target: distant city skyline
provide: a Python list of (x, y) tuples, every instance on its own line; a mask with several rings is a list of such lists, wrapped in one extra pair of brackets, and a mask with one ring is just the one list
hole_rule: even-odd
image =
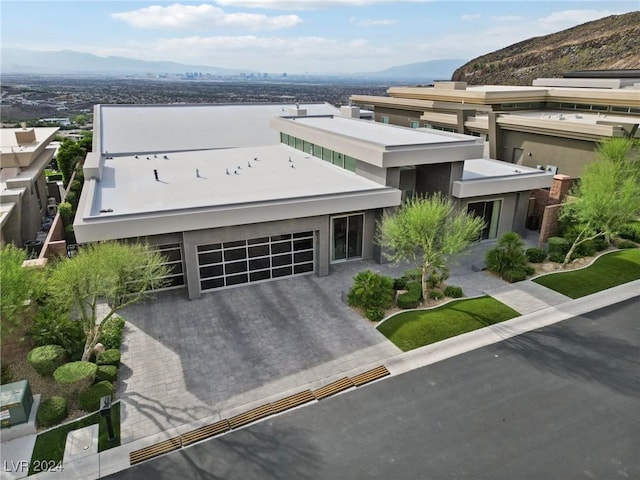
[(275, 73), (324, 73), (377, 71), (395, 66), (440, 59), (469, 59), (529, 38), (548, 34), (607, 16), (638, 10), (638, 0), (608, 1), (518, 1), (336, 0), (277, 0), (157, 1), (55, 0), (43, 1), (3, 0), (0, 9), (2, 20), (1, 46), (34, 50), (73, 50), (101, 56), (119, 56), (152, 61), (164, 61)]

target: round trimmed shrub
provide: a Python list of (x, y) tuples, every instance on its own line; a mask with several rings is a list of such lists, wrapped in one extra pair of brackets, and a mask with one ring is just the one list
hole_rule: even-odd
[(563, 263), (565, 258), (566, 254), (562, 254), (561, 252), (553, 252), (549, 254), (549, 260), (556, 263)]
[(429, 297), (434, 300), (439, 300), (443, 298), (444, 296), (444, 294), (438, 290), (432, 290), (430, 291), (429, 292)]
[(102, 396), (113, 395), (113, 385), (111, 382), (104, 380), (93, 385), (79, 395), (79, 406), (81, 409), (89, 412), (98, 410), (100, 405), (100, 400)]
[(459, 298), (463, 297), (463, 291), (461, 287), (451, 285), (446, 287), (444, 291), (444, 295), (450, 298)]
[(96, 373), (95, 381), (98, 382), (106, 380), (107, 381), (112, 382), (116, 381), (118, 368), (112, 365), (98, 365)]
[(399, 308), (404, 309), (409, 309), (416, 308), (419, 304), (421, 300), (422, 296), (422, 286), (420, 282), (411, 282), (407, 283), (407, 292), (397, 296), (397, 304)]
[(516, 269), (518, 270), (516, 270), (509, 270), (503, 273), (502, 278), (506, 281), (512, 283), (518, 282), (526, 279), (526, 274), (525, 270)]
[(53, 375), (56, 382), (65, 387), (70, 398), (84, 391), (93, 384), (97, 369), (97, 365), (93, 363), (84, 361), (77, 361), (64, 364), (55, 370)]
[(541, 263), (545, 260), (547, 256), (547, 252), (543, 249), (534, 247), (532, 248), (528, 248), (525, 252), (528, 261), (532, 263)]
[(637, 248), (638, 245), (632, 241), (622, 239), (624, 240), (619, 240), (617, 243), (617, 248), (622, 249), (628, 249)]
[(67, 404), (65, 399), (58, 396), (53, 396), (42, 401), (38, 410), (37, 415), (38, 425), (45, 427), (49, 427), (60, 423), (67, 416)]
[(561, 237), (549, 237), (547, 241), (548, 247), (549, 256), (558, 253), (564, 256), (568, 253), (571, 245), (567, 240)]
[(98, 354), (96, 358), (96, 364), (100, 366), (101, 365), (112, 365), (117, 367), (119, 365), (121, 356), (119, 349), (108, 349)]
[(45, 345), (43, 346), (37, 347), (30, 351), (27, 356), (27, 360), (30, 366), (39, 374), (43, 376), (51, 376), (57, 368), (65, 363), (66, 355), (65, 349), (61, 346), (57, 345)]
[(380, 308), (376, 307), (374, 307), (366, 310), (366, 318), (373, 322), (377, 322), (381, 321), (384, 317), (384, 311)]

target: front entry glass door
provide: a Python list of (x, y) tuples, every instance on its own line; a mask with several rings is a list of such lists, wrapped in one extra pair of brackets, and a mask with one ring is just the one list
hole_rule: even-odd
[(332, 261), (342, 261), (351, 259), (362, 258), (364, 214), (354, 214), (354, 215), (335, 217), (331, 219), (332, 223), (331, 228), (332, 240), (331, 244), (332, 250)]

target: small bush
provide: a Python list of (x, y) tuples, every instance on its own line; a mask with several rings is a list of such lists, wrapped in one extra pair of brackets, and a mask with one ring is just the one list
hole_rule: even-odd
[(439, 300), (443, 298), (444, 298), (444, 294), (441, 291), (437, 290), (430, 290), (428, 295), (430, 296), (428, 297), (434, 300)]
[(357, 274), (354, 278), (354, 283), (348, 294), (347, 299), (349, 305), (361, 308), (366, 310), (372, 308), (387, 308), (392, 305), (394, 292), (393, 285), (393, 279), (370, 270), (366, 270)]
[(76, 242), (75, 234), (73, 225), (69, 225), (65, 226), (64, 231), (65, 237), (65, 241), (69, 244), (75, 244)]
[(569, 250), (571, 245), (567, 240), (561, 237), (549, 237), (547, 241), (548, 245), (548, 249), (549, 257), (554, 254), (558, 253), (565, 256)]
[(444, 291), (444, 295), (450, 298), (459, 298), (463, 297), (463, 292), (462, 288), (458, 286), (453, 286), (451, 285), (446, 287)]
[(102, 327), (98, 342), (103, 344), (106, 349), (118, 349), (120, 348), (125, 321), (122, 317), (117, 316), (113, 316), (106, 320)]
[(113, 384), (110, 382), (105, 380), (94, 384), (79, 395), (79, 407), (83, 410), (90, 412), (95, 411), (99, 409), (101, 396), (113, 395)]
[(610, 245), (604, 237), (599, 237), (595, 239), (594, 238), (593, 243), (594, 247), (597, 253), (604, 250)]
[(547, 252), (543, 249), (532, 247), (534, 248), (528, 248), (525, 252), (528, 261), (532, 263), (541, 263), (545, 260), (547, 256)]
[(98, 354), (96, 358), (96, 363), (98, 366), (103, 365), (112, 365), (117, 367), (119, 365), (121, 356), (119, 349), (108, 349)]
[(523, 270), (509, 270), (505, 272), (504, 272), (502, 276), (503, 279), (511, 283), (519, 282), (520, 281), (525, 280), (526, 276), (526, 272)]
[(565, 254), (560, 253), (562, 252), (551, 252), (548, 257), (551, 262), (559, 263), (563, 263), (565, 258)]
[[(80, 192), (82, 188), (82, 184), (76, 177), (71, 183), (71, 185), (70, 190), (76, 192), (76, 194)], [(77, 178), (77, 173), (76, 176)]]
[(421, 281), (422, 275), (422, 269), (418, 268), (413, 268), (415, 269), (409, 269), (404, 272), (404, 276), (407, 280), (407, 282), (417, 281)]
[(524, 267), (524, 271), (527, 276), (529, 276), (535, 274), (535, 268), (531, 266), (527, 265)]
[(46, 345), (44, 346), (36, 347), (28, 353), (27, 358), (28, 363), (37, 373), (43, 376), (51, 376), (58, 367), (65, 363), (66, 353), (63, 347), (56, 345)]
[(96, 372), (95, 382), (99, 382), (105, 380), (113, 383), (116, 380), (118, 368), (112, 365), (98, 365)]
[(377, 322), (381, 321), (384, 317), (384, 312), (382, 309), (375, 307), (366, 310), (366, 318), (373, 322)]
[(502, 275), (505, 272), (515, 270), (521, 270), (527, 265), (527, 258), (524, 252), (522, 238), (516, 232), (507, 232), (498, 240), (495, 247), (487, 252), (485, 256), (485, 262), (488, 269)]
[(393, 286), (394, 290), (405, 290), (406, 288), (407, 281), (406, 277), (402, 276), (404, 277), (395, 278)]
[(419, 304), (421, 300), (422, 296), (422, 287), (420, 282), (411, 282), (407, 283), (407, 292), (399, 295), (398, 294), (397, 303), (398, 307), (403, 309), (407, 309), (416, 308)]
[(63, 223), (67, 225), (73, 222), (73, 208), (70, 202), (64, 202), (58, 204), (58, 212), (63, 219)]
[(78, 361), (65, 364), (56, 369), (53, 375), (56, 382), (60, 384), (66, 388), (66, 392), (69, 398), (73, 398), (93, 384), (95, 378), (97, 367), (94, 363), (82, 361)]
[(619, 232), (619, 236), (624, 239), (629, 240), (640, 243), (640, 222), (631, 222), (623, 225)]
[(68, 192), (64, 200), (74, 206), (76, 205), (77, 201), (77, 193), (74, 191), (72, 190)]
[(38, 410), (37, 415), (38, 424), (43, 427), (49, 427), (60, 423), (67, 416), (67, 404), (65, 399), (58, 396), (53, 396), (42, 401)]
[(628, 240), (619, 240), (617, 243), (617, 247), (620, 249), (626, 249), (637, 248), (638, 245), (632, 241)]
[(45, 305), (43, 308), (39, 308), (37, 313), (33, 321), (29, 334), (31, 338), (36, 346), (51, 345), (59, 345), (64, 348), (67, 354), (67, 358), (72, 361), (79, 360), (82, 355), (86, 338), (80, 321), (69, 321), (65, 314)]

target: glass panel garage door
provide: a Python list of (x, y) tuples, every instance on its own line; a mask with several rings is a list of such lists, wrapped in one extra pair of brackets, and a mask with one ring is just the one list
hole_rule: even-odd
[(238, 241), (201, 245), (197, 247), (200, 284), (201, 291), (209, 290), (247, 283), (314, 272), (314, 247), (313, 232), (306, 232), (262, 237)]

